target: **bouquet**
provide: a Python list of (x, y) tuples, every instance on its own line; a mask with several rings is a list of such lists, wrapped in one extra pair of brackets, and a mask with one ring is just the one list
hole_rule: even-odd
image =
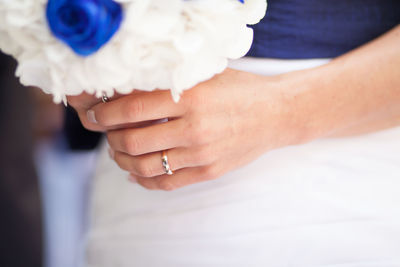
[(247, 25), (257, 23), (264, 17), (267, 5), (266, 0), (0, 0), (0, 49), (16, 58), (18, 65), (16, 73), (22, 84), (41, 88), (45, 92), (53, 95), (55, 102), (65, 101), (67, 95), (78, 95), (84, 92), (100, 97), (104, 95), (110, 97), (116, 92), (123, 94), (129, 93), (134, 89), (149, 91), (157, 89), (169, 89), (177, 102), (182, 91), (188, 89), (222, 71), (227, 67), (228, 59), (236, 59), (245, 55), (251, 46), (254, 32)]

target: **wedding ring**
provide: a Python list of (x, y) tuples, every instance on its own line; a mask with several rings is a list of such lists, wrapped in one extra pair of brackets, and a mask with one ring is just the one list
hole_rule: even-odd
[(105, 103), (109, 102), (110, 100), (107, 96), (106, 94), (103, 94), (102, 98), (102, 102)]
[(173, 172), (169, 164), (168, 159), (166, 152), (167, 151), (163, 151), (162, 154), (162, 165), (166, 174), (169, 175), (173, 175)]

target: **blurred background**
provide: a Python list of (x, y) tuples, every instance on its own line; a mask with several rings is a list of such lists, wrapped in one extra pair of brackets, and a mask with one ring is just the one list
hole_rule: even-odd
[(73, 110), (60, 105), (53, 104), (51, 96), (46, 95), (36, 88), (22, 87), (14, 75), (16, 64), (12, 58), (0, 53), (0, 84), (1, 88), (0, 109), (0, 146), (1, 150), (0, 159), (0, 267), (40, 267), (72, 267), (79, 266), (82, 260), (86, 226), (89, 218), (88, 209), (90, 182), (96, 160), (96, 148), (101, 136), (84, 130)]

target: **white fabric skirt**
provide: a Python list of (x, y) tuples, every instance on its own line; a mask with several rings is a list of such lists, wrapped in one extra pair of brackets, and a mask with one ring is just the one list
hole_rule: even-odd
[[(137, 267), (252, 266), (285, 267), (289, 266), (326, 267), (400, 267), (400, 127), (357, 137), (319, 140), (303, 145), (288, 147), (269, 152), (250, 164), (213, 181), (197, 184), (173, 192), (150, 191), (127, 181), (127, 173), (121, 170), (109, 159), (105, 143), (102, 149), (92, 191), (92, 216), (86, 252), (86, 266), (97, 267)], [(329, 60), (312, 60), (292, 61), (246, 58), (231, 63), (231, 67), (265, 75), (271, 75), (324, 64)]]

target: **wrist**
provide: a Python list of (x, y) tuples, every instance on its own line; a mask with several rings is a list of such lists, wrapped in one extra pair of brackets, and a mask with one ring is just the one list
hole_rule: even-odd
[(253, 104), (256, 111), (258, 123), (263, 130), (262, 135), (267, 151), (273, 149), (294, 145), (302, 144), (310, 141), (314, 139), (315, 133), (313, 128), (309, 120), (309, 111), (306, 107), (304, 93), (309, 90), (300, 76), (294, 73), (272, 76), (258, 76), (262, 79), (257, 79), (259, 82), (254, 85), (259, 86), (257, 91), (261, 92)]
[(299, 71), (279, 75), (276, 79), (279, 84), (281, 95), (281, 101), (287, 111), (285, 117), (287, 130), (290, 134), (289, 140), (292, 142), (288, 145), (304, 144), (316, 139), (327, 136), (338, 127), (339, 123), (338, 118), (334, 113), (336, 110), (332, 103), (334, 100), (334, 95), (329, 95), (328, 85), (329, 81), (323, 77), (328, 77), (323, 67)]

